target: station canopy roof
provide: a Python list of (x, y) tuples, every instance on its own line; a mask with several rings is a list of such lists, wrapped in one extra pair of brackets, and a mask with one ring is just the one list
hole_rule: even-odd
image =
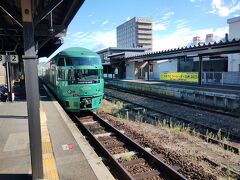
[[(84, 0), (31, 0), (32, 6), (32, 10), (34, 29), (35, 46), (39, 57), (50, 56), (57, 48), (61, 46), (63, 42), (63, 38), (66, 34), (67, 28), (74, 16), (83, 4)], [(23, 41), (23, 29), (21, 4), (21, 0), (1, 0), (0, 3), (0, 53), (3, 53), (7, 51), (14, 51), (18, 54), (24, 54)]]

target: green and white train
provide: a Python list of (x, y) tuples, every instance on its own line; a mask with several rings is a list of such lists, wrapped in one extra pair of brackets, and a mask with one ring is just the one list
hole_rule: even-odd
[(87, 49), (76, 47), (72, 47), (64, 50), (60, 52), (54, 57), (46, 64), (44, 65), (43, 80), (47, 85), (55, 94), (62, 105), (66, 111), (71, 112), (79, 112), (83, 110), (94, 110), (98, 109), (102, 102), (104, 92), (103, 67), (101, 63), (101, 60), (98, 54)]

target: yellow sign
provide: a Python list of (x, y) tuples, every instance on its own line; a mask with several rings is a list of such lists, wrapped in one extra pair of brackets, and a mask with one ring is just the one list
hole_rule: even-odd
[(163, 72), (161, 73), (160, 74), (160, 80), (174, 81), (189, 82), (198, 82), (198, 72)]

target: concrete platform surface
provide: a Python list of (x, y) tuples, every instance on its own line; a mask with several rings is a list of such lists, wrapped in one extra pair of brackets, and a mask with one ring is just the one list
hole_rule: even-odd
[(17, 103), (0, 103), (0, 163), (0, 179), (24, 179), (28, 178), (31, 173), (31, 165), (30, 154), (28, 128), (27, 113), (26, 102), (19, 102)]
[(89, 180), (96, 179), (104, 179), (102, 180), (114, 179), (106, 167), (103, 163), (100, 157), (98, 157), (96, 153), (88, 143), (84, 137), (79, 131), (75, 125), (52, 95), (50, 94), (51, 101), (45, 100), (41, 102), (43, 105), (46, 113), (48, 129), (49, 129), (50, 136), (58, 170), (58, 172), (60, 179), (85, 179)]
[[(101, 158), (97, 156), (95, 152), (59, 104), (51, 95), (49, 97), (47, 94), (41, 95), (44, 89), (40, 87), (40, 93), (41, 97), (40, 108), (41, 128), (42, 134), (43, 164), (44, 174), (44, 179), (67, 179), (71, 180), (78, 179), (85, 179), (89, 180), (102, 179), (114, 179), (111, 174), (103, 163)], [(27, 109), (25, 100), (21, 102), (5, 103), (0, 103), (0, 179), (31, 179), (31, 166), (30, 151), (28, 129)]]

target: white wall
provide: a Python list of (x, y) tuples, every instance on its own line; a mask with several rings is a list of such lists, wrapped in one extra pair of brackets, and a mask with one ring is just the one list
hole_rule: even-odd
[[(232, 40), (233, 38), (238, 39), (240, 39), (240, 17), (234, 17), (236, 18), (232, 18), (227, 21), (229, 25), (229, 40)], [(239, 72), (240, 70), (240, 53), (236, 54), (232, 54), (228, 55), (228, 72)]]
[(234, 38), (237, 39), (239, 39), (240, 37), (240, 30), (239, 32), (240, 26), (240, 17), (236, 17), (234, 18), (228, 19), (228, 21), (227, 21), (229, 25), (229, 38), (230, 40)]
[(160, 61), (154, 64), (153, 67), (153, 77), (155, 80), (159, 80), (160, 78), (160, 73), (163, 72), (177, 72), (177, 60), (162, 60), (164, 61)]
[(135, 74), (135, 62), (127, 62), (126, 65), (126, 79), (131, 80), (132, 80), (136, 79)]
[(228, 72), (240, 72), (240, 54), (231, 54), (229, 55), (228, 56)]
[(3, 84), (5, 84), (5, 67), (3, 66), (1, 60), (0, 63), (0, 85)]

